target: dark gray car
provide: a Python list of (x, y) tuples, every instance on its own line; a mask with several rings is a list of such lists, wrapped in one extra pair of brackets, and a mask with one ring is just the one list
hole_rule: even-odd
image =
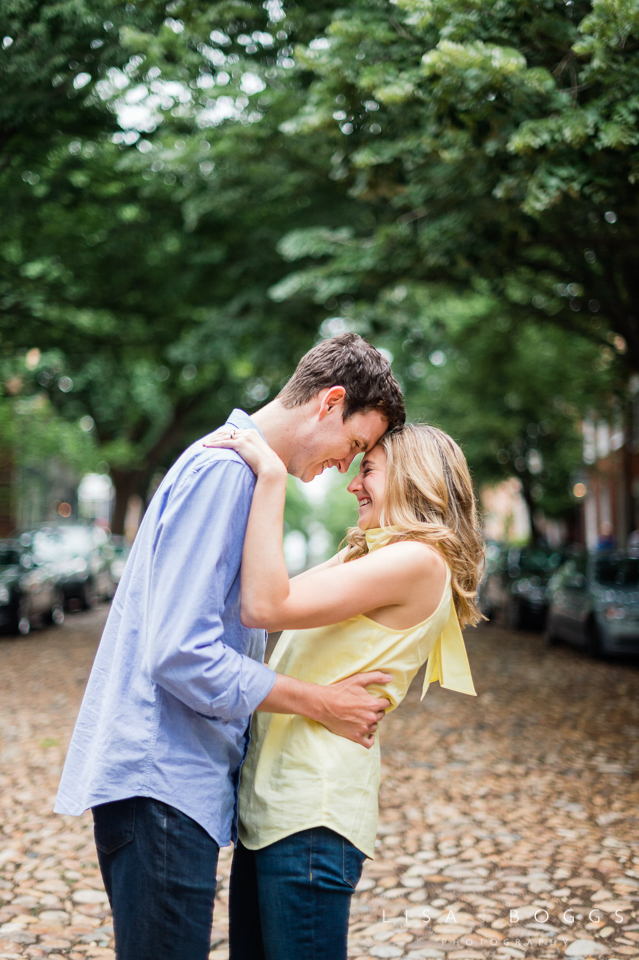
[(111, 556), (106, 554), (104, 549), (108, 544), (108, 535), (101, 529), (78, 522), (44, 524), (36, 530), (23, 535), (30, 542), (35, 560), (43, 564), (48, 564), (55, 569), (58, 587), (63, 592), (66, 609), (88, 609), (100, 600), (112, 599), (115, 587), (110, 570)]
[(561, 560), (561, 554), (534, 547), (517, 547), (513, 546), (503, 551), (487, 563), (487, 572), (478, 592), (481, 611), (490, 618), (501, 616), (512, 629), (544, 628), (548, 605), (548, 582)]
[(546, 631), (549, 642), (564, 640), (588, 649), (594, 654), (639, 653), (639, 557), (618, 553), (575, 556), (561, 566), (549, 584), (550, 602)]
[(63, 605), (64, 599), (61, 589), (58, 587), (55, 575), (49, 565), (38, 563), (27, 545), (22, 544), (19, 540), (0, 540), (0, 632), (28, 634), (34, 624), (54, 623), (59, 625), (64, 619)]

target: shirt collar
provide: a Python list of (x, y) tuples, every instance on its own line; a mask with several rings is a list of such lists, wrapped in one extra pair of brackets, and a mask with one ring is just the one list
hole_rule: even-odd
[(239, 408), (235, 408), (228, 417), (226, 422), (239, 429), (253, 429), (257, 431), (263, 439), (266, 439), (257, 425), (243, 409)]

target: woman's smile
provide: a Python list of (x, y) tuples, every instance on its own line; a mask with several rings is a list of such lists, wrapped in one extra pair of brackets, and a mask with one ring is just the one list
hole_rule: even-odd
[(376, 445), (373, 449), (365, 454), (360, 465), (359, 473), (351, 482), (347, 489), (358, 499), (358, 524), (361, 529), (371, 529), (380, 525), (380, 516), (384, 498), (386, 475), (386, 453), (381, 445)]

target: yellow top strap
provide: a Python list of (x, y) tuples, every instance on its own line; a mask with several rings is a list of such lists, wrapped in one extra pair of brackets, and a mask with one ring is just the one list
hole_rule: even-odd
[(392, 526), (384, 528), (373, 528), (365, 530), (365, 536), (369, 553), (386, 545), (388, 542), (397, 531)]
[(469, 663), (461, 630), (454, 604), (451, 600), (451, 610), (448, 622), (442, 633), (436, 642), (427, 662), (426, 670), (421, 699), (425, 696), (431, 682), (439, 680), (441, 686), (455, 691), (473, 696), (477, 695), (474, 687)]

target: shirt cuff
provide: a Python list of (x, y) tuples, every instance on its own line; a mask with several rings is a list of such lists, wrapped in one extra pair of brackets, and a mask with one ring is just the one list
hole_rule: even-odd
[(241, 664), (238, 674), (227, 690), (213, 700), (204, 703), (200, 702), (195, 705), (197, 712), (214, 719), (228, 721), (249, 717), (270, 692), (275, 682), (277, 674), (262, 663), (245, 656), (240, 656)]

